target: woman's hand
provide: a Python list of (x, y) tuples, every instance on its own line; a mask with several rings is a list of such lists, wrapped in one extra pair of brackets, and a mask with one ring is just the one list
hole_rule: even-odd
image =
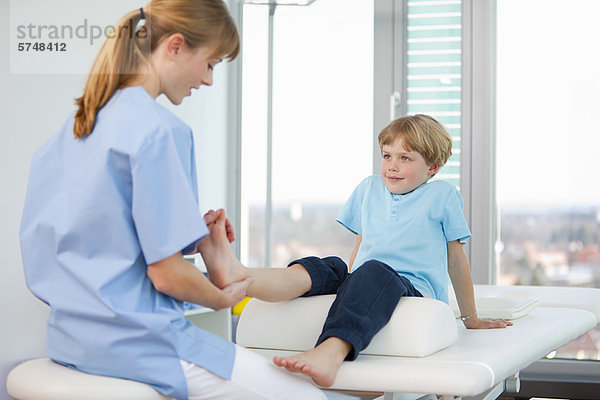
[(235, 282), (232, 283), (222, 289), (223, 301), (224, 302), (221, 308), (228, 308), (233, 306), (238, 303), (245, 298), (248, 287), (254, 282), (253, 278), (248, 277), (241, 281)]

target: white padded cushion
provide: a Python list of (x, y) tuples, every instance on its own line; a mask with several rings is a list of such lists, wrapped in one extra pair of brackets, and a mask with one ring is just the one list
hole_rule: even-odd
[(7, 390), (11, 397), (18, 400), (114, 400), (166, 400), (171, 398), (163, 396), (150, 386), (136, 381), (87, 374), (58, 364), (47, 358), (42, 358), (24, 362), (13, 369), (7, 379)]
[[(238, 323), (237, 334), (237, 343), (248, 348), (304, 351), (313, 348), (320, 334), (329, 309), (335, 298), (335, 294), (295, 299), (287, 302), (271, 303), (253, 299), (246, 305)], [(371, 344), (360, 354), (417, 357), (424, 357), (444, 348), (455, 342), (457, 338), (457, 324), (453, 313), (447, 304), (437, 300), (426, 298), (404, 297), (400, 301), (389, 322), (373, 339)]]

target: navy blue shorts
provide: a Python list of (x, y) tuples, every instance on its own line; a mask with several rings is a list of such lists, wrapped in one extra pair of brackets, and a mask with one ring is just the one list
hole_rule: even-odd
[(294, 261), (288, 265), (301, 264), (307, 269), (312, 281), (312, 288), (303, 297), (327, 294), (337, 294), (336, 298), (330, 309), (321, 334), (316, 345), (331, 337), (337, 337), (346, 341), (352, 345), (352, 349), (345, 360), (354, 360), (363, 349), (367, 347), (376, 333), (387, 324), (400, 299), (404, 296), (417, 297), (423, 297), (407, 278), (399, 275), (389, 266), (377, 260), (368, 260), (353, 272), (349, 274), (347, 264), (338, 257), (306, 257)]

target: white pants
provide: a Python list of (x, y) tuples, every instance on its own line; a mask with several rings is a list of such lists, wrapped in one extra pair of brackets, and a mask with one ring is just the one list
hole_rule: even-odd
[(236, 355), (231, 380), (229, 381), (215, 375), (203, 368), (185, 361), (181, 361), (188, 385), (189, 400), (313, 400), (326, 400), (325, 394), (309, 381), (294, 375), (281, 368), (276, 366), (269, 360), (247, 349), (236, 345)]

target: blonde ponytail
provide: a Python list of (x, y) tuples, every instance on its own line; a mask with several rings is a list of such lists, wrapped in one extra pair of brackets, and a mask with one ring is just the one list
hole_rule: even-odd
[[(149, 57), (164, 37), (177, 33), (183, 34), (187, 46), (193, 49), (203, 46), (215, 45), (217, 53), (231, 59), (235, 58), (239, 52), (239, 37), (235, 24), (222, 0), (154, 0), (143, 8), (129, 12), (118, 22), (112, 35), (105, 40), (93, 64), (85, 86), (83, 95), (75, 101), (77, 106), (73, 131), (76, 138), (86, 138), (93, 130), (98, 113), (118, 89), (125, 87), (140, 76), (141, 67), (148, 63)], [(145, 24), (136, 30), (139, 23), (145, 18)]]
[(97, 113), (108, 101), (117, 89), (122, 87), (133, 78), (138, 71), (141, 64), (149, 53), (144, 54), (143, 47), (150, 48), (140, 43), (146, 41), (148, 35), (144, 33), (145, 27), (135, 32), (135, 28), (142, 17), (140, 9), (127, 14), (117, 23), (111, 36), (106, 39), (96, 57), (86, 83), (83, 95), (76, 100), (77, 109), (73, 130), (76, 138), (83, 138), (91, 133), (95, 124)]

